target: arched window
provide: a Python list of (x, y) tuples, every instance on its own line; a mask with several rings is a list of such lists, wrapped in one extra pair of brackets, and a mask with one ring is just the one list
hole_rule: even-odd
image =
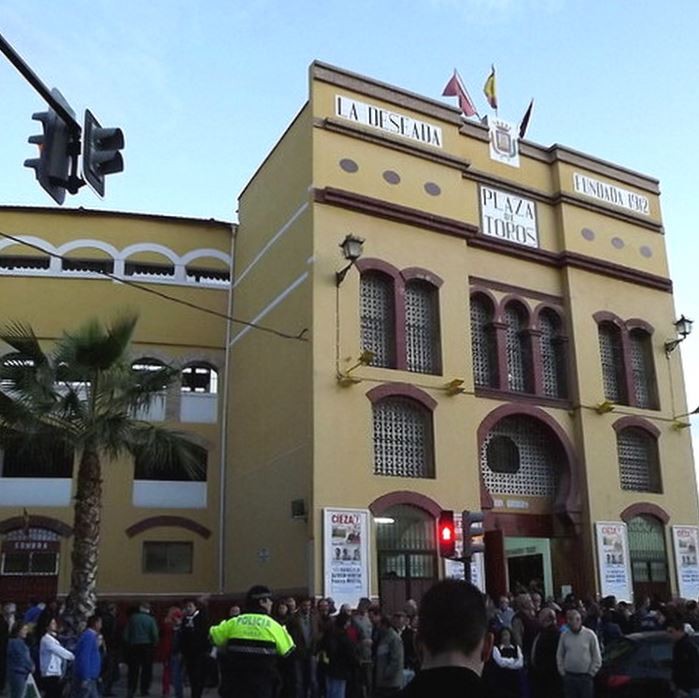
[(601, 362), (605, 399), (621, 404), (628, 404), (628, 399), (626, 387), (622, 337), (620, 328), (610, 322), (600, 322), (598, 330)]
[(533, 373), (531, 363), (530, 341), (526, 333), (527, 321), (527, 311), (518, 303), (509, 303), (505, 310), (506, 336), (506, 347), (508, 374), (508, 390), (520, 392), (533, 392)]
[(542, 384), (544, 395), (551, 397), (563, 398), (567, 396), (567, 360), (565, 343), (561, 341), (561, 322), (557, 314), (550, 310), (546, 309), (539, 314), (540, 345), (542, 372)]
[(492, 302), (485, 295), (477, 294), (471, 298), (470, 312), (471, 316), (471, 339), (474, 380), (476, 386), (498, 388), (498, 371), (497, 348), (495, 334), (492, 328), (494, 313)]
[[(149, 403), (136, 409), (133, 416), (137, 419), (156, 422), (165, 420), (166, 399), (166, 385), (164, 382), (161, 393), (153, 393)], [(157, 359), (144, 357), (134, 361), (131, 367), (135, 373), (148, 374), (154, 373), (163, 370), (165, 366), (163, 362)]]
[(656, 438), (645, 430), (638, 427), (627, 427), (617, 432), (617, 447), (621, 488), (625, 490), (661, 493), (662, 489), (657, 444)]
[(419, 373), (437, 374), (441, 372), (439, 312), (438, 303), (438, 289), (430, 283), (418, 279), (414, 279), (405, 284), (405, 309), (407, 370)]
[(545, 425), (536, 419), (525, 415), (513, 415), (502, 418), (490, 431), (481, 447), (480, 461), (483, 480), (490, 494), (533, 496), (554, 498), (557, 492), (560, 475), (560, 465), (564, 456), (558, 440)]
[(373, 352), (372, 365), (387, 368), (396, 368), (395, 304), (393, 279), (387, 275), (376, 271), (368, 271), (361, 274), (360, 289), (360, 320), (361, 342), (362, 349)]
[(192, 423), (216, 423), (218, 418), (218, 372), (205, 362), (187, 364), (182, 370), (181, 376), (180, 421)]
[(217, 394), (218, 390), (218, 375), (215, 369), (204, 363), (193, 363), (186, 366), (182, 369), (181, 390), (184, 393)]
[(373, 404), (374, 466), (374, 474), (379, 475), (419, 478), (434, 478), (434, 467), (432, 421), (432, 412), (417, 401), (403, 397), (387, 397)]
[(633, 378), (633, 388), (636, 406), (642, 408), (657, 409), (657, 395), (652, 352), (651, 337), (647, 332), (641, 329), (633, 329), (629, 334), (631, 353), (631, 362)]

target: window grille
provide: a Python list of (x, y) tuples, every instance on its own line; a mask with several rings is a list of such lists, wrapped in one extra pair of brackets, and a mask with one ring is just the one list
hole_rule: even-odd
[(489, 303), (481, 297), (476, 296), (471, 299), (471, 338), (474, 381), (477, 386), (497, 387), (497, 354), (494, 334), (490, 326), (492, 319), (492, 310)]
[(656, 440), (653, 436), (642, 429), (630, 427), (619, 432), (617, 436), (617, 447), (619, 464), (621, 488), (625, 490), (649, 492), (662, 492)]
[[(481, 448), (480, 460), (483, 479), (489, 492), (493, 494), (529, 496), (554, 497), (558, 488), (560, 465), (564, 456), (555, 438), (545, 426), (536, 420), (526, 416), (514, 416), (504, 418), (490, 431)], [(517, 448), (519, 456), (519, 467), (516, 472), (507, 472), (508, 465), (511, 469), (511, 462), (497, 463), (492, 460), (496, 455), (512, 459), (512, 449), (490, 448), (491, 442), (504, 438), (510, 440)]]
[(361, 322), (361, 339), (362, 349), (371, 351), (374, 355), (372, 366), (395, 368), (395, 306), (393, 280), (383, 274), (377, 273), (364, 273), (361, 277), (360, 290)]
[(374, 404), (373, 410), (374, 436), (374, 453), (375, 459), (374, 474), (379, 475), (419, 478), (434, 478), (432, 435), (432, 415), (428, 409), (411, 400), (403, 398), (388, 398)]
[(649, 516), (636, 516), (628, 522), (628, 530), (629, 550), (632, 568), (632, 574), (634, 582), (667, 582), (667, 563), (664, 528), (661, 522)]
[(5, 270), (48, 270), (50, 267), (50, 257), (35, 256), (16, 256), (4, 255), (0, 257), (0, 269)]
[(505, 309), (506, 335), (506, 346), (508, 373), (508, 389), (519, 392), (531, 392), (532, 375), (528, 359), (528, 339), (523, 332), (526, 321), (525, 312), (518, 306), (511, 304)]
[(436, 529), (434, 517), (410, 505), (397, 505), (384, 512), (381, 516), (393, 519), (393, 523), (377, 525), (376, 532), (377, 550), (382, 551), (397, 551), (436, 550)]
[(634, 330), (630, 334), (631, 359), (633, 378), (633, 386), (637, 407), (652, 409), (656, 407), (655, 400), (654, 377), (651, 342), (649, 334), (641, 330)]
[(62, 267), (63, 271), (93, 273), (106, 273), (113, 274), (114, 270), (114, 261), (112, 260), (65, 258), (62, 261)]
[(414, 372), (435, 374), (440, 372), (438, 292), (436, 288), (428, 283), (419, 280), (409, 282), (405, 288), (406, 345), (408, 370)]
[(627, 403), (625, 386), (623, 352), (620, 329), (611, 323), (601, 323), (598, 328), (601, 363), (605, 398), (610, 401), (622, 404)]
[(543, 311), (539, 319), (541, 361), (542, 365), (542, 379), (544, 395), (551, 397), (566, 397), (566, 364), (565, 349), (559, 340), (560, 334), (560, 321), (554, 313), (549, 311)]

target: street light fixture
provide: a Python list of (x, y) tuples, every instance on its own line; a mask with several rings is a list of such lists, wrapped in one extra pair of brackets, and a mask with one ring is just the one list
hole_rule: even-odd
[(668, 357), (685, 338), (691, 333), (692, 329), (693, 321), (682, 315), (674, 324), (675, 328), (676, 328), (677, 338), (665, 342), (665, 348), (666, 354)]
[(340, 286), (350, 268), (357, 262), (355, 261), (362, 256), (364, 239), (358, 237), (349, 233), (340, 245), (344, 258), (350, 262), (344, 268), (336, 273), (336, 286)]

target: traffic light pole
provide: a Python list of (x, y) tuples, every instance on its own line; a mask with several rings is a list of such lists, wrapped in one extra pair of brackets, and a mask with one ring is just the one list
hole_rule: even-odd
[(83, 179), (78, 176), (78, 158), (80, 154), (82, 128), (65, 103), (59, 100), (55, 95), (42, 81), (2, 35), (0, 33), (0, 50), (50, 107), (65, 124), (70, 134), (70, 141), (68, 151), (71, 161), (70, 174), (67, 180), (62, 183), (71, 194), (75, 194), (85, 183)]
[(79, 140), (82, 129), (80, 125), (62, 103), (55, 98), (51, 91), (41, 80), (0, 33), (0, 50), (38, 93), (66, 124), (73, 135)]

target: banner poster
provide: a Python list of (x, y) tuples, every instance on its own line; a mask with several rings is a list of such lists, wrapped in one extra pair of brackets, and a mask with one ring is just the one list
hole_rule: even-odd
[[(475, 553), (472, 557), (470, 566), (471, 576), (471, 582), (485, 594), (485, 576), (484, 553)], [(445, 578), (458, 579), (464, 580), (465, 576), (465, 570), (463, 562), (455, 560), (445, 559)], [(461, 557), (463, 550), (463, 540), (462, 517), (457, 515), (454, 519), (456, 540), (455, 548), (457, 557)], [(473, 542), (482, 542), (477, 537)]]
[(518, 137), (518, 127), (497, 117), (488, 116), (490, 151), (490, 158), (495, 161), (517, 168), (520, 166)]
[(324, 560), (325, 596), (334, 599), (337, 608), (344, 603), (349, 603), (355, 609), (360, 597), (370, 597), (369, 539), (369, 511), (361, 509), (345, 509), (325, 508), (324, 513)]
[(596, 522), (596, 528), (597, 550), (600, 581), (600, 593), (602, 597), (613, 595), (620, 601), (633, 602), (633, 590), (630, 565), (627, 530), (626, 524), (622, 522)]
[(673, 538), (679, 596), (684, 599), (696, 600), (699, 596), (699, 559), (698, 555), (699, 543), (699, 526), (672, 526)]

